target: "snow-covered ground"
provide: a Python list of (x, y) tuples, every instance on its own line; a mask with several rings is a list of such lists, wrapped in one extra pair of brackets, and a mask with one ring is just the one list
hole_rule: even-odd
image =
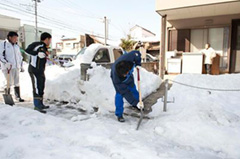
[[(57, 159), (62, 158), (112, 158), (116, 159), (149, 158), (153, 159), (157, 158), (186, 159), (190, 158), (199, 159), (220, 159), (224, 158), (235, 159), (240, 159), (240, 154), (239, 150), (240, 144), (240, 92), (220, 92), (201, 90), (174, 84), (169, 92), (169, 100), (175, 99), (175, 103), (168, 103), (168, 112), (162, 112), (163, 105), (160, 99), (153, 107), (153, 112), (148, 115), (151, 119), (143, 121), (139, 131), (135, 130), (138, 119), (126, 116), (126, 123), (121, 123), (117, 122), (115, 116), (107, 110), (113, 109), (114, 96), (114, 92), (109, 75), (109, 70), (102, 67), (92, 65), (93, 69), (89, 70), (90, 80), (86, 82), (81, 81), (79, 77), (79, 69), (73, 68), (66, 70), (51, 67), (47, 69), (46, 75), (48, 79), (46, 86), (46, 94), (50, 99), (65, 100), (77, 103), (74, 107), (84, 107), (87, 109), (94, 107), (99, 107), (100, 111), (96, 113), (78, 114), (70, 118), (65, 116), (69, 114), (58, 115), (54, 115), (53, 111), (45, 115), (39, 113), (35, 111), (18, 106), (12, 107), (0, 105), (0, 158), (3, 159), (7, 158), (14, 159), (42, 158), (46, 159), (51, 158)], [(240, 89), (240, 74), (233, 74), (231, 75), (212, 76), (208, 75), (180, 75), (174, 80), (196, 86), (212, 88), (231, 89)], [(154, 91), (161, 81), (158, 77), (141, 69), (143, 95), (145, 96)]]

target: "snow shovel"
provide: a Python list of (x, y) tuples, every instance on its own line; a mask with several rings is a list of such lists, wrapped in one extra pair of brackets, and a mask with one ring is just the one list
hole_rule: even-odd
[[(138, 67), (137, 69), (138, 83), (139, 98), (139, 101), (140, 105), (142, 102), (142, 98), (140, 84), (140, 71)], [(142, 121), (144, 116), (143, 112), (143, 108), (140, 109), (141, 114), (140, 118), (138, 122), (136, 130), (138, 130)]]
[(4, 95), (3, 93), (3, 96), (5, 104), (7, 104), (11, 106), (13, 106), (15, 104), (12, 97), (10, 93), (10, 73), (11, 67), (8, 71), (7, 69), (7, 92), (6, 90)]

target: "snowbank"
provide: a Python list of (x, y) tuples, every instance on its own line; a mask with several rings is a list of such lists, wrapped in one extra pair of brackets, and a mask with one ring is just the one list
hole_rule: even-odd
[[(201, 90), (184, 86), (178, 84), (174, 84), (169, 92), (169, 96), (168, 100), (175, 98), (175, 103), (168, 103), (168, 110), (165, 114), (161, 111), (163, 106), (162, 102), (160, 101), (153, 107), (153, 111), (151, 115), (156, 117), (155, 121), (152, 124), (154, 125), (156, 134), (173, 142), (177, 145), (181, 145), (183, 147), (195, 150), (204, 151), (211, 151), (215, 153), (218, 158), (240, 158), (240, 153), (237, 148), (240, 147), (240, 99), (240, 92), (221, 92)], [(240, 89), (240, 74), (233, 74), (229, 75), (214, 76), (202, 75), (180, 75), (174, 80), (194, 86), (218, 89)]]
[[(115, 91), (110, 77), (110, 70), (105, 68), (101, 66), (97, 66), (94, 62), (92, 65), (92, 69), (89, 69), (88, 72), (90, 80), (88, 81), (84, 81), (80, 80), (80, 69), (78, 64), (73, 67), (67, 68), (62, 68), (56, 65), (52, 66), (47, 66), (45, 72), (46, 78), (46, 82), (45, 93), (44, 98), (53, 101), (64, 101), (74, 103), (75, 107), (79, 107), (89, 109), (96, 107), (100, 108), (100, 111), (104, 112), (105, 110), (109, 111), (115, 109), (114, 104)], [(142, 81), (141, 84), (142, 96), (145, 97), (150, 94), (154, 91), (159, 87), (161, 83), (161, 79), (156, 75), (142, 68), (140, 72)], [(25, 72), (20, 74), (20, 82), (22, 97), (25, 99), (32, 100), (32, 88), (31, 81), (27, 70)], [(0, 81), (0, 86), (4, 86), (2, 84), (5, 78), (1, 78)], [(133, 75), (136, 77), (136, 70)], [(27, 69), (27, 65), (25, 65), (25, 71)]]
[[(94, 62), (91, 67), (93, 68), (88, 70), (89, 80), (84, 82), (80, 80), (79, 69), (77, 68), (71, 70), (65, 73), (63, 73), (56, 78), (50, 79), (52, 80), (47, 80), (46, 85), (46, 91), (45, 97), (51, 100), (68, 101), (78, 103), (77, 105), (83, 106), (87, 108), (88, 107), (98, 107), (101, 111), (107, 110), (107, 111), (115, 109), (114, 104), (115, 91), (110, 77), (110, 70), (105, 68), (101, 66), (97, 66)], [(149, 72), (142, 68), (140, 71), (141, 75), (142, 82), (141, 84), (142, 96), (145, 97), (149, 95), (159, 87), (161, 83), (161, 79), (156, 75), (150, 72)], [(133, 75), (136, 77), (136, 70)]]

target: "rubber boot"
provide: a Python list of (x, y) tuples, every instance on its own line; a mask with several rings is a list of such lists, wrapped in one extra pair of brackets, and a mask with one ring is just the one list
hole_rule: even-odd
[(18, 101), (20, 102), (24, 102), (24, 99), (21, 98), (20, 93), (20, 87), (14, 87), (14, 90), (16, 99), (20, 100)]
[(41, 99), (42, 110), (43, 109), (49, 109), (50, 107), (43, 104), (43, 99)]
[(125, 122), (125, 118), (124, 120), (123, 116), (119, 116), (121, 117), (118, 117), (118, 121), (121, 122)]
[(43, 105), (41, 104), (41, 100), (39, 99), (34, 99), (34, 110), (36, 110), (40, 112), (45, 114), (46, 112), (47, 111), (43, 110)]

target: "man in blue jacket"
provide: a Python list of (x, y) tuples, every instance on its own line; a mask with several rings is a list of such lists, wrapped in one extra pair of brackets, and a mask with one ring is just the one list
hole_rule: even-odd
[(124, 97), (132, 106), (137, 108), (139, 109), (145, 107), (142, 105), (140, 105), (139, 100), (139, 94), (136, 88), (134, 81), (133, 72), (135, 67), (137, 66), (141, 66), (141, 55), (139, 51), (132, 51), (130, 52), (125, 54), (118, 58), (112, 66), (111, 71), (111, 76), (114, 87), (116, 91), (115, 100), (115, 105), (116, 107), (115, 114), (117, 117), (119, 122), (124, 122), (125, 120), (123, 117), (123, 113), (124, 109), (123, 104), (124, 106), (123, 99)]

